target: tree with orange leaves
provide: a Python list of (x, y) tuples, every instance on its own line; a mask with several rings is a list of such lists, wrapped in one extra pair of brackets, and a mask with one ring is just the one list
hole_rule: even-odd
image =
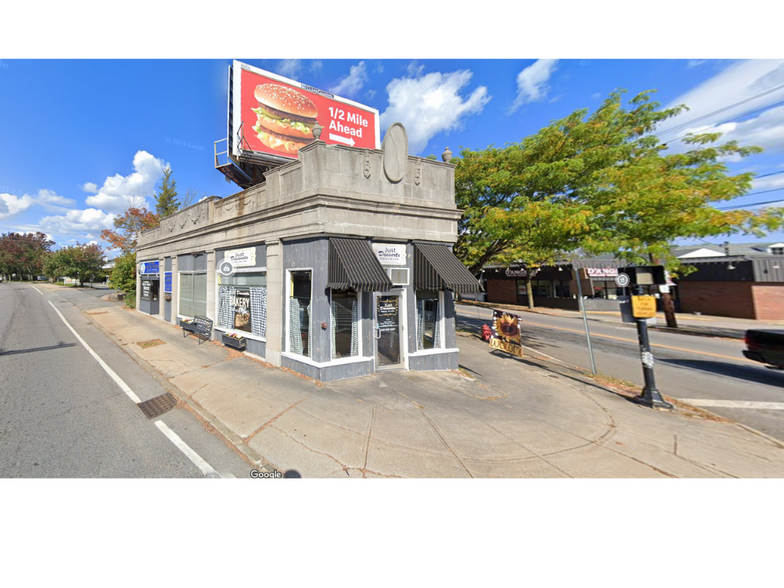
[(122, 215), (115, 218), (113, 222), (116, 230), (104, 229), (101, 234), (101, 238), (108, 242), (113, 246), (122, 250), (124, 254), (135, 253), (138, 242), (138, 238), (141, 231), (157, 227), (160, 221), (159, 216), (143, 207), (130, 207)]
[(136, 251), (139, 236), (142, 231), (159, 226), (160, 216), (142, 207), (129, 207), (124, 214), (115, 218), (114, 223), (115, 230), (104, 229), (100, 237), (122, 251), (123, 253), (115, 262), (110, 278), (113, 287), (124, 292), (127, 305), (131, 307), (135, 304), (136, 272)]

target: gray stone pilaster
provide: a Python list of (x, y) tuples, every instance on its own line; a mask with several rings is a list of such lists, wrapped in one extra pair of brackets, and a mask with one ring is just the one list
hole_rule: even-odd
[(281, 357), (285, 319), (284, 315), (285, 295), (282, 255), (282, 244), (280, 240), (271, 240), (266, 242), (267, 248), (267, 295), (268, 307), (267, 312), (266, 349), (266, 361), (275, 366), (282, 366)]
[(206, 296), (206, 315), (210, 318), (217, 324), (216, 301), (216, 268), (215, 259), (216, 255), (214, 250), (206, 252), (207, 259), (206, 268), (207, 287)]
[(178, 322), (177, 316), (178, 312), (178, 302), (179, 304), (178, 295), (179, 295), (178, 290), (178, 260), (177, 256), (172, 256), (172, 265), (171, 269), (172, 273), (172, 308), (171, 319), (172, 323), (176, 325)]

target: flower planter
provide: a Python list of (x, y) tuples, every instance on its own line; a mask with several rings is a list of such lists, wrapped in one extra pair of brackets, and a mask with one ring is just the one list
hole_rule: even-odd
[(241, 351), (246, 349), (247, 345), (247, 340), (243, 337), (235, 338), (222, 333), (222, 342), (225, 346), (233, 348)]

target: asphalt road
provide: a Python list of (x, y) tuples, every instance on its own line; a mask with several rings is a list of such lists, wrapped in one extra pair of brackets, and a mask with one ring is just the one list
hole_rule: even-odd
[[(784, 441), (784, 410), (769, 408), (739, 408), (739, 401), (776, 403), (784, 409), (784, 371), (768, 369), (743, 357), (744, 341), (655, 331), (649, 331), (655, 363), (656, 386), (662, 394), (681, 399), (701, 399), (707, 410), (751, 427)], [(532, 352), (543, 354), (574, 366), (590, 369), (590, 361), (582, 319), (522, 312), (523, 345)], [(589, 328), (597, 372), (625, 380), (642, 387), (644, 382), (636, 326), (589, 320)], [(482, 324), (490, 324), (492, 310), (475, 306), (457, 305), (458, 327), (478, 333)], [(709, 406), (716, 401), (730, 401), (734, 407)]]
[(98, 311), (109, 303), (99, 299), (110, 290), (64, 288), (53, 293), (26, 283), (0, 283), (0, 477), (27, 478), (117, 478), (248, 477), (251, 467), (217, 437), (206, 430), (194, 415), (178, 407), (153, 420), (148, 420), (130, 397), (89, 352), (65, 323), (63, 318), (142, 402), (166, 393), (160, 383), (88, 321), (81, 311)]

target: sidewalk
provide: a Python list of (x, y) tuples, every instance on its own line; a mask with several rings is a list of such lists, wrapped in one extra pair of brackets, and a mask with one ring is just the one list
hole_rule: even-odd
[[(666, 320), (663, 312), (658, 312), (656, 316), (656, 325), (648, 328), (655, 330), (705, 336), (743, 339), (747, 329), (784, 329), (784, 321), (765, 321), (727, 317), (676, 313), (678, 328), (671, 328), (666, 326)], [(507, 309), (516, 313), (533, 313), (574, 318), (581, 318), (582, 314), (578, 311), (548, 308), (543, 307), (530, 310), (526, 306), (485, 302), (461, 301), (460, 304), (481, 306), (487, 308)], [(588, 320), (618, 324), (622, 324), (620, 312), (604, 311), (585, 311)]]
[(180, 405), (194, 411), (257, 467), (299, 474), (303, 477), (372, 477), (437, 478), (470, 477), (537, 478), (784, 477), (784, 444), (751, 430), (687, 406), (671, 413), (647, 409), (630, 402), (628, 398), (536, 356), (519, 359), (491, 350), (475, 336), (459, 336), (460, 372), (385, 372), (323, 385), (213, 343), (198, 344), (193, 337), (183, 338), (179, 327), (116, 305), (84, 312), (85, 317), (97, 325), (179, 398)]

